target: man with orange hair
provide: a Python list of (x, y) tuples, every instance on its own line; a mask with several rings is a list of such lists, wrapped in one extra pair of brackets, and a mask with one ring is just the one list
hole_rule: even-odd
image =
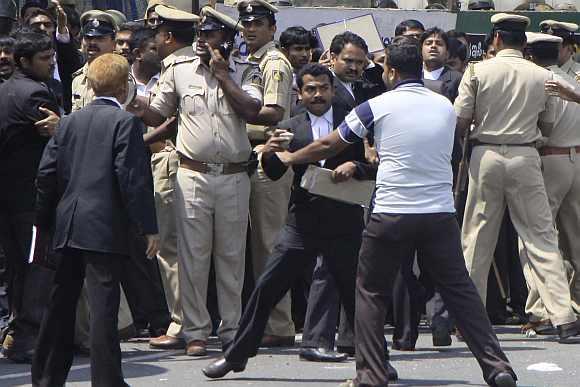
[(95, 95), (95, 100), (84, 108), (62, 119), (55, 135), (48, 144), (41, 160), (37, 177), (36, 208), (35, 224), (40, 235), (53, 228), (52, 247), (61, 253), (62, 258), (58, 265), (48, 307), (42, 323), (32, 367), (32, 386), (59, 386), (64, 385), (73, 360), (74, 340), (74, 327), (76, 308), (85, 277), (91, 318), (90, 332), (91, 374), (92, 386), (107, 387), (127, 386), (123, 379), (117, 323), (120, 295), (119, 283), (124, 262), (129, 259), (129, 231), (131, 224), (147, 239), (147, 257), (154, 257), (158, 250), (158, 239), (150, 161), (142, 137), (145, 128), (139, 119), (123, 110), (119, 102), (127, 99), (129, 66), (125, 58), (116, 54), (105, 54), (93, 60), (87, 71), (87, 81)]

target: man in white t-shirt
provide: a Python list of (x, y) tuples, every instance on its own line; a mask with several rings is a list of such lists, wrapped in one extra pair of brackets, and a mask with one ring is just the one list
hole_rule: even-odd
[[(383, 79), (392, 90), (355, 107), (336, 131), (293, 153), (283, 152), (277, 155), (286, 165), (307, 163), (331, 157), (352, 143), (360, 141), (369, 133), (373, 134), (380, 161), (377, 178), (375, 207), (363, 235), (357, 277), (355, 326), (357, 377), (341, 386), (382, 386), (388, 384), (384, 363), (383, 334), (383, 320), (391, 298), (393, 281), (401, 264), (413, 258), (412, 252), (416, 250), (421, 267), (430, 275), (449, 309), (457, 317), (457, 325), (482, 368), (484, 378), (489, 385), (501, 387), (514, 386), (516, 377), (493, 331), (483, 305), (465, 267), (452, 195), (452, 174), (450, 162), (456, 119), (453, 107), (447, 99), (425, 88), (420, 80), (422, 72), (421, 57), (416, 42), (406, 37), (398, 38), (387, 49)], [(270, 144), (278, 140), (270, 139)]]

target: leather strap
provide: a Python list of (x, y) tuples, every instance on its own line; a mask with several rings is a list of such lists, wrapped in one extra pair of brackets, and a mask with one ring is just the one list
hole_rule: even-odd
[(247, 172), (247, 163), (207, 163), (195, 160), (189, 159), (181, 155), (179, 157), (180, 162), (179, 167), (202, 173), (206, 174), (217, 175), (227, 175), (245, 172)]
[(570, 155), (571, 150), (575, 150), (576, 153), (580, 153), (580, 146), (570, 147), (555, 147), (547, 146), (540, 149), (539, 148), (539, 152), (541, 156), (552, 155)]

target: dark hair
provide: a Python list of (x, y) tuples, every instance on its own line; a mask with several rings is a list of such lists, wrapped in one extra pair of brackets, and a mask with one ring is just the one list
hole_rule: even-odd
[(426, 40), (430, 37), (434, 35), (436, 36), (440, 36), (441, 38), (444, 42), (446, 46), (447, 50), (449, 50), (449, 40), (446, 32), (443, 30), (437, 27), (433, 27), (424, 31), (420, 39), (420, 46), (422, 47), (425, 41)]
[(130, 21), (132, 22), (127, 22), (123, 23), (118, 27), (118, 31), (129, 31), (133, 33), (145, 26), (142, 23), (138, 22)]
[(559, 55), (559, 49), (558, 45), (553, 43), (548, 43), (541, 42), (531, 45), (527, 45), (526, 50), (532, 54), (534, 58), (543, 63), (548, 63), (553, 64), (557, 62)]
[(312, 49), (312, 57), (311, 62), (313, 63), (317, 63), (324, 52), (322, 48), (318, 47)]
[(155, 30), (147, 27), (142, 26), (132, 32), (131, 38), (129, 42), (129, 47), (131, 52), (136, 49), (141, 49), (145, 47), (150, 41), (154, 41), (155, 35)]
[(193, 26), (189, 25), (185, 26), (179, 25), (172, 23), (163, 23), (156, 31), (160, 29), (165, 29), (166, 31), (171, 33), (175, 40), (179, 43), (187, 45), (192, 45), (195, 39), (195, 34)]
[(12, 52), (14, 51), (15, 39), (11, 37), (7, 36), (0, 36), (0, 51), (5, 51)]
[(56, 23), (54, 18), (52, 14), (48, 11), (44, 9), (35, 9), (24, 19), (24, 23), (25, 25), (29, 25), (31, 19), (41, 15), (48, 17), (56, 27)]
[(415, 38), (401, 36), (394, 39), (390, 45), (386, 48), (386, 62), (388, 66), (397, 70), (407, 78), (411, 78), (422, 79), (422, 60), (420, 48)]
[(352, 44), (362, 49), (365, 53), (368, 53), (368, 47), (364, 39), (358, 35), (348, 31), (337, 35), (333, 39), (330, 46), (330, 52), (338, 56), (347, 44)]
[(509, 47), (523, 47), (527, 40), (526, 36), (524, 31), (512, 31), (494, 30), (494, 34), (498, 33), (502, 40), (504, 44)]
[(396, 26), (395, 31), (395, 36), (399, 36), (404, 34), (408, 29), (419, 29), (423, 31), (425, 31), (425, 29), (422, 23), (417, 20), (413, 19), (411, 19), (403, 21)]
[(306, 75), (310, 75), (314, 77), (325, 75), (329, 77), (330, 84), (333, 85), (334, 81), (334, 77), (331, 71), (326, 66), (316, 63), (311, 63), (304, 66), (299, 72), (296, 78), (297, 86), (301, 90), (304, 84), (303, 81), (303, 77)]
[(312, 48), (316, 47), (317, 45), (316, 39), (314, 37), (311, 32), (300, 26), (294, 26), (288, 28), (282, 32), (279, 39), (281, 47), (287, 49), (294, 45), (307, 45)]
[(68, 5), (62, 5), (63, 8), (67, 16), (67, 21), (70, 26), (76, 28), (81, 29), (80, 16), (78, 12), (74, 6)]
[(459, 39), (455, 38), (450, 38), (448, 44), (449, 42), (448, 50), (449, 58), (454, 58), (456, 57), (464, 63), (467, 58), (467, 48)]
[(449, 39), (450, 38), (454, 38), (458, 39), (463, 38), (467, 40), (467, 34), (464, 32), (458, 31), (454, 29), (452, 29), (446, 32)]
[(484, 53), (487, 53), (489, 46), (491, 46), (493, 42), (494, 37), (493, 34), (490, 34), (488, 33), (485, 38), (482, 45), (482, 49)]
[(19, 32), (15, 34), (14, 55), (14, 60), (17, 66), (21, 68), (20, 58), (26, 58), (29, 60), (37, 53), (53, 48), (53, 43), (52, 38), (43, 33), (33, 32), (25, 32)]

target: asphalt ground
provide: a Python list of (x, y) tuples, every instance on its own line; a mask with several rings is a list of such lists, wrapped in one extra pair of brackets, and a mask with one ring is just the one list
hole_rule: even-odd
[[(235, 386), (292, 387), (313, 386), (335, 386), (354, 375), (355, 367), (354, 358), (342, 363), (315, 363), (298, 360), (298, 347), (283, 349), (262, 349), (257, 357), (250, 359), (245, 372), (228, 375), (221, 380), (207, 380), (200, 370), (220, 354), (218, 339), (211, 339), (209, 347), (209, 356), (197, 358), (184, 356), (183, 351), (162, 351), (150, 349), (146, 341), (133, 341), (122, 343), (124, 375), (130, 386), (164, 386), (171, 387), (194, 386), (228, 387)], [(502, 345), (518, 376), (518, 386), (580, 387), (580, 344), (568, 345), (558, 344), (556, 336), (524, 337), (517, 326), (496, 326), (495, 328)], [(434, 350), (431, 344), (431, 334), (423, 328), (415, 352), (391, 351), (392, 363), (399, 372), (400, 380), (392, 386), (485, 386), (479, 367), (465, 343), (454, 340), (452, 346)], [(30, 365), (14, 364), (0, 357), (0, 386), (30, 386)], [(90, 367), (88, 357), (77, 357), (69, 376), (67, 386), (90, 386)], [(391, 329), (385, 330), (387, 339), (391, 338)]]

